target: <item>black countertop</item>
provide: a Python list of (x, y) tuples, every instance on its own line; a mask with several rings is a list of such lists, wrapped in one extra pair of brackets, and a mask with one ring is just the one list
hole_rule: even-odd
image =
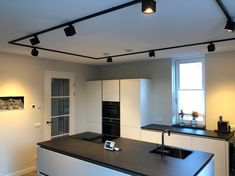
[(161, 158), (161, 156), (157, 154), (149, 153), (149, 151), (153, 150), (156, 146), (156, 144), (123, 138), (119, 138), (115, 140), (117, 147), (121, 148), (121, 151), (116, 152), (103, 149), (103, 144), (99, 144), (84, 140), (72, 138), (73, 137), (63, 137), (65, 138), (54, 139), (49, 141), (38, 143), (40, 147), (56, 152), (79, 159), (92, 163), (106, 167), (112, 169), (131, 175), (146, 176), (146, 175), (153, 176), (174, 176), (185, 175), (189, 176), (196, 175), (210, 160), (213, 156), (213, 154), (202, 152), (195, 151), (184, 160), (170, 157)]
[(229, 133), (219, 133), (212, 130), (195, 129), (189, 128), (171, 126), (155, 124), (149, 124), (151, 125), (143, 126), (142, 129), (153, 130), (159, 131), (163, 131), (167, 129), (169, 129), (171, 132), (176, 133), (192, 135), (200, 136), (205, 137), (215, 138), (221, 140), (229, 141), (233, 136), (233, 132)]

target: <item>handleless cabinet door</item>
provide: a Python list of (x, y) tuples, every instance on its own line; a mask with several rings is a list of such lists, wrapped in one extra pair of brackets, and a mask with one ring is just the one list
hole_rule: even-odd
[(207, 138), (193, 137), (192, 140), (192, 145), (194, 150), (205, 151), (205, 152), (214, 153), (214, 162), (215, 176), (229, 176), (229, 172), (227, 166), (229, 165), (228, 163), (228, 159), (229, 161), (227, 154), (228, 146), (227, 146), (225, 141), (215, 140)]
[(87, 131), (101, 133), (102, 112), (102, 108), (101, 85), (101, 81), (87, 81), (86, 84), (86, 117)]
[(103, 79), (102, 84), (103, 101), (111, 101), (118, 102), (120, 101), (119, 88), (119, 82), (121, 81), (117, 80), (104, 80)]

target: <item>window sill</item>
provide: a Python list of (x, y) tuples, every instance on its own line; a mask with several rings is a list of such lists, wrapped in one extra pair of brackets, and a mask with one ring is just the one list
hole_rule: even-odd
[(182, 126), (178, 124), (173, 124), (175, 125), (171, 125), (174, 127), (185, 128), (195, 129), (199, 129), (206, 130), (206, 126), (200, 125), (195, 126), (197, 127), (192, 127), (192, 125), (186, 124), (185, 124)]

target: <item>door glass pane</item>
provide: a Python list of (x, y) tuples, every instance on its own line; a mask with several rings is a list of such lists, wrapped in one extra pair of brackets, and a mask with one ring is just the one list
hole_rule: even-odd
[(64, 116), (66, 117), (57, 117), (52, 119), (51, 134), (51, 136), (55, 136), (64, 134), (69, 133), (69, 116)]
[(51, 123), (52, 121), (51, 128), (51, 136), (54, 137), (58, 136), (59, 135), (68, 134), (69, 132), (69, 110), (70, 106), (69, 89), (69, 79), (63, 79), (53, 78), (51, 81)]
[(51, 132), (51, 136), (53, 136), (60, 135), (64, 133), (64, 129), (63, 125), (64, 127), (63, 117), (57, 117), (59, 118), (54, 118), (52, 119)]
[(52, 87), (51, 85), (52, 89), (50, 90), (52, 90), (51, 95), (54, 96), (69, 96), (69, 79), (63, 79), (53, 78), (52, 81)]
[(54, 116), (65, 115), (69, 114), (69, 98), (52, 98), (51, 103), (51, 116)]

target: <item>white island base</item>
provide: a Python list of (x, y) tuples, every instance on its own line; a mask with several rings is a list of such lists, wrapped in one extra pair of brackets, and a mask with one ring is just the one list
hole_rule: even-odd
[[(121, 172), (108, 168), (95, 164), (78, 159), (55, 152), (39, 147), (38, 148), (38, 152), (37, 171), (37, 175), (40, 176), (128, 176), (130, 175), (122, 172)], [(213, 157), (208, 164), (203, 168), (198, 175), (199, 176), (214, 176), (214, 168)]]

